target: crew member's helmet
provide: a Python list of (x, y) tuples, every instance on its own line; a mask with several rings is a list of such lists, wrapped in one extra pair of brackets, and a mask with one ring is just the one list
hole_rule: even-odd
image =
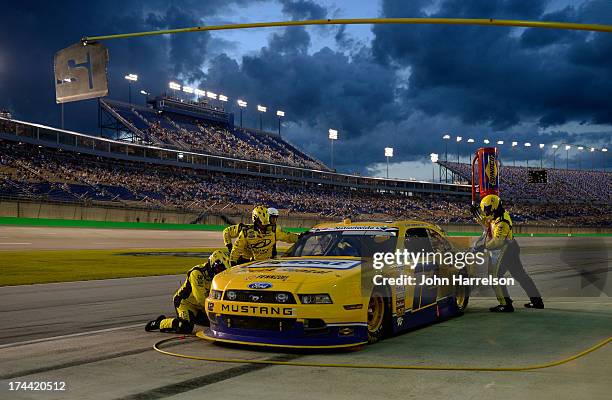
[(480, 207), (482, 212), (485, 216), (490, 216), (494, 214), (500, 206), (502, 200), (496, 195), (491, 194), (486, 196), (482, 199), (480, 203)]
[(276, 208), (272, 207), (269, 207), (268, 210), (270, 221), (271, 224), (275, 225), (277, 220), (279, 216), (279, 212)]
[(252, 219), (253, 223), (257, 229), (261, 230), (265, 229), (266, 226), (270, 224), (270, 215), (267, 208), (263, 206), (256, 206), (252, 212)]
[(211, 279), (217, 274), (229, 268), (230, 268), (230, 261), (229, 256), (227, 250), (216, 250), (211, 254), (209, 258), (209, 262), (210, 268), (212, 275)]

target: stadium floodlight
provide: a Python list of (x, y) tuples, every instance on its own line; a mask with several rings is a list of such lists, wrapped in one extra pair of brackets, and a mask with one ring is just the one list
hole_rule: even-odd
[[(435, 164), (438, 162), (439, 156), (437, 153), (430, 153), (430, 158), (432, 162), (432, 182), (435, 182)], [(441, 177), (440, 178), (441, 180)]]
[(181, 90), (181, 85), (177, 83), (173, 82), (170, 82), (169, 84), (169, 88), (173, 90)]
[(240, 125), (241, 129), (243, 126), (243, 108), (246, 108), (247, 106), (247, 102), (243, 100), (239, 99), (238, 98), (237, 102), (240, 112)]
[[(442, 137), (444, 141), (445, 139), (445, 162), (449, 161), (448, 160), (448, 140), (452, 139), (451, 138), (450, 134), (446, 134)], [(445, 172), (447, 171), (446, 169)]]
[(606, 148), (602, 148), (601, 150), (602, 152), (606, 152), (609, 150)]
[(207, 91), (207, 97), (213, 99), (217, 100), (217, 95), (216, 93)]
[(334, 162), (334, 145), (333, 145), (335, 140), (338, 140), (338, 131), (334, 129), (329, 129), (328, 132), (328, 136), (330, 140), (330, 164), (332, 171), (334, 168), (333, 166)]
[(527, 142), (523, 145), (526, 147), (531, 147), (531, 143)]
[(593, 152), (595, 151), (595, 148), (591, 147), (590, 151)]
[(451, 138), (452, 137), (448, 134), (445, 134), (442, 138), (445, 140), (447, 140)]
[(206, 95), (206, 91), (196, 88), (194, 91), (195, 95), (199, 98), (200, 97), (205, 97)]
[(145, 91), (146, 90), (140, 90), (140, 93), (146, 96), (150, 95), (150, 93)]
[(545, 146), (545, 144), (540, 143), (539, 146), (540, 149), (543, 149)]
[(518, 142), (514, 141), (512, 141), (511, 145), (512, 147), (516, 147), (518, 144)]
[(553, 149), (557, 149), (558, 147), (558, 145), (557, 144), (554, 144), (551, 146)]
[(187, 86), (183, 86), (183, 92), (191, 94), (195, 93), (194, 92), (194, 88), (192, 87)]
[(470, 138), (466, 141), (469, 143), (474, 143), (475, 142), (474, 139)]
[(461, 142), (463, 138), (461, 136), (457, 136), (456, 138), (456, 142)]
[(498, 140), (497, 143), (499, 145), (503, 145), (504, 143), (504, 141), (502, 140)]
[(281, 134), (281, 117), (283, 117), (285, 116), (285, 112), (277, 109), (276, 114), (278, 118), (278, 131), (279, 137)]
[(131, 103), (131, 84), (132, 82), (136, 82), (138, 79), (138, 75), (134, 74), (129, 74), (124, 76), (124, 77), (128, 82), (128, 101), (130, 105)]
[(571, 149), (571, 146), (570, 145), (566, 145), (565, 148), (566, 151)]
[(224, 95), (220, 94), (218, 97), (218, 99), (221, 101), (226, 102), (228, 101), (228, 97)]
[(393, 148), (391, 147), (385, 147), (384, 152), (385, 156), (387, 160), (387, 180), (389, 177), (389, 160), (392, 156), (393, 158)]
[(263, 131), (263, 113), (267, 112), (267, 106), (257, 105), (257, 111), (261, 112), (260, 113), (260, 131)]
[(490, 143), (489, 139), (485, 139), (482, 141), (486, 144), (489, 144)]
[(580, 151), (584, 149), (584, 147), (583, 146), (579, 146), (578, 145), (577, 150), (581, 150)]

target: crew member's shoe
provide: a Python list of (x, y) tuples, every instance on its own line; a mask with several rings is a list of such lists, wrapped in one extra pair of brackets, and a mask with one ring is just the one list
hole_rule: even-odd
[(528, 308), (543, 309), (544, 309), (544, 304), (541, 297), (531, 297), (529, 303), (524, 304), (524, 307)]
[(514, 308), (511, 303), (506, 305), (500, 305), (493, 307), (489, 308), (490, 312), (503, 313), (507, 313), (514, 312)]
[(166, 315), (160, 315), (156, 320), (150, 321), (146, 324), (145, 329), (145, 331), (149, 332), (154, 330), (158, 330), (160, 327), (160, 322), (167, 317), (164, 316)]

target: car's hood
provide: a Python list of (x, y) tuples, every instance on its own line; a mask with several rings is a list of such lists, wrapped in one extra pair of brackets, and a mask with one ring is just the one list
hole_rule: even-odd
[(216, 276), (213, 285), (217, 290), (236, 289), (266, 289), (284, 291), (300, 291), (318, 288), (325, 289), (340, 281), (351, 280), (359, 281), (361, 262), (360, 258), (348, 257), (296, 257), (294, 258), (283, 258), (256, 262), (234, 267)]

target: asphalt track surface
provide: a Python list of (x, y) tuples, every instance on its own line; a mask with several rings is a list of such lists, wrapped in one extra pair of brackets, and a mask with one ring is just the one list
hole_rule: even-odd
[[(612, 346), (607, 346), (585, 357), (561, 366), (535, 372), (492, 372), (365, 370), (213, 363), (168, 357), (152, 350), (153, 343), (170, 335), (143, 332), (144, 323), (162, 313), (172, 314), (171, 297), (183, 276), (163, 276), (6, 287), (0, 288), (0, 398), (186, 399), (191, 398), (307, 399), (446, 398), (504, 398), (607, 399), (612, 388)], [(547, 310), (520, 310), (510, 315), (494, 315), (486, 311), (494, 302), (486, 288), (478, 290), (465, 316), (397, 336), (358, 351), (325, 354), (283, 353), (213, 345), (200, 339), (187, 338), (170, 346), (169, 350), (202, 356), (253, 359), (293, 360), (317, 362), (413, 364), (521, 365), (557, 360), (587, 348), (612, 334), (610, 238), (521, 238), (524, 264), (547, 299)], [(1, 228), (0, 243), (33, 243), (30, 249), (65, 248), (96, 248), (93, 243), (111, 243), (102, 248), (186, 248), (220, 245), (220, 232), (131, 231), (49, 228)], [(64, 381), (68, 390), (62, 392), (8, 392), (9, 381)], [(510, 291), (521, 302), (522, 291), (517, 286)], [(13, 250), (27, 245), (4, 245)]]

